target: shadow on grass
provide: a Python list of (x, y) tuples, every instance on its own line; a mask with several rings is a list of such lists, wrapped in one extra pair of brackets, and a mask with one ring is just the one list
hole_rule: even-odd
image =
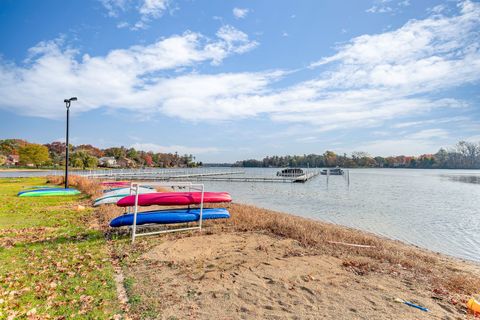
[[(97, 242), (105, 239), (105, 235), (101, 232), (97, 231), (91, 231), (85, 232), (80, 234), (68, 236), (60, 236), (42, 240), (31, 242), (25, 242), (17, 243), (13, 246), (16, 248), (33, 249), (37, 247), (44, 246), (53, 246), (65, 244), (69, 244), (92, 243)], [(0, 248), (1, 251), (4, 248)]]

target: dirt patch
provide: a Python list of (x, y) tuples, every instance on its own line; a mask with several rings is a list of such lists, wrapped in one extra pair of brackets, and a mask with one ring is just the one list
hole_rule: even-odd
[[(140, 298), (141, 304), (134, 306), (133, 311), (147, 315), (147, 319), (182, 319), (186, 318), (205, 319), (250, 319), (254, 318), (271, 319), (316, 319), (320, 318), (335, 319), (421, 319), (455, 318), (463, 315), (462, 311), (440, 297), (434, 297), (431, 290), (405, 278), (370, 272), (362, 273), (352, 272), (352, 265), (346, 265), (344, 260), (326, 255), (316, 255), (297, 241), (258, 232), (195, 235), (174, 240), (167, 240), (143, 253), (127, 271), (127, 277), (134, 279), (134, 284), (131, 294)], [(429, 308), (431, 312), (426, 313), (394, 301), (395, 297), (405, 299)]]

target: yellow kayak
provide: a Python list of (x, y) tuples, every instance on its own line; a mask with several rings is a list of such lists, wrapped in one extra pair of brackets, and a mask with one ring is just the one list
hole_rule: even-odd
[(479, 314), (480, 316), (480, 303), (473, 298), (471, 298), (467, 303), (467, 305), (468, 309), (474, 313), (475, 315)]

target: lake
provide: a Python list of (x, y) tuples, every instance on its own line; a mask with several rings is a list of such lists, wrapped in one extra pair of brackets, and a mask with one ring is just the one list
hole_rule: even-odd
[[(305, 183), (254, 183), (232, 182), (205, 182), (206, 190), (229, 191), (235, 201), (315, 219), (331, 222), (367, 231), (423, 247), (435, 251), (470, 260), (480, 261), (480, 170), (426, 170), (404, 169), (350, 169), (350, 187), (342, 176), (330, 176), (327, 187), (325, 176), (319, 176)], [(265, 171), (265, 169), (247, 169), (247, 173), (256, 171)], [(276, 169), (271, 169), (271, 174), (275, 175)]]
[[(330, 176), (328, 186), (325, 176), (319, 176), (305, 183), (214, 182), (204, 181), (207, 191), (229, 191), (235, 202), (246, 203), (265, 208), (285, 212), (304, 217), (331, 222), (363, 230), (453, 256), (480, 262), (480, 170), (426, 170), (404, 169), (350, 169), (350, 186), (342, 176)], [(274, 176), (279, 169), (245, 168), (245, 175)], [(0, 177), (45, 175), (46, 172), (26, 173), (0, 172)]]

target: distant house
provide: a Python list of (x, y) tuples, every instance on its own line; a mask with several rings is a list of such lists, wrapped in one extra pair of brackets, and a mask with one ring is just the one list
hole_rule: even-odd
[(123, 168), (129, 168), (136, 167), (136, 162), (131, 159), (123, 157), (121, 158), (119, 158), (117, 162), (117, 165)]
[(15, 166), (19, 164), (19, 155), (8, 155), (5, 164), (7, 166)]
[(98, 165), (101, 167), (118, 167), (118, 165), (116, 159), (113, 157), (100, 157), (98, 161)]

